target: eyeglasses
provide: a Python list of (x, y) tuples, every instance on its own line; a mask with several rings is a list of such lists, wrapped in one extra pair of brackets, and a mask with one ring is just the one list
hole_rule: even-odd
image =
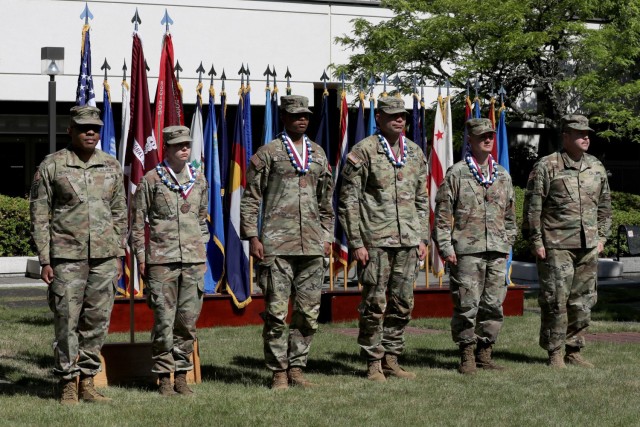
[(86, 124), (82, 125), (75, 125), (74, 124), (73, 129), (77, 129), (78, 133), (89, 133), (91, 130), (95, 133), (99, 133), (101, 128), (100, 126), (91, 124)]

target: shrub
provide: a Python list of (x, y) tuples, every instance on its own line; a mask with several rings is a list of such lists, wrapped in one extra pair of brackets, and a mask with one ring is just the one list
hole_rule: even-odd
[[(617, 192), (612, 192), (612, 220), (611, 233), (601, 256), (606, 257), (615, 257), (617, 249), (617, 234), (619, 225), (640, 225), (640, 196), (627, 193)], [(523, 216), (524, 189), (515, 186), (516, 204), (516, 213), (518, 232), (517, 238), (513, 248), (514, 258), (521, 261), (534, 262), (535, 260), (530, 250), (528, 242), (524, 239), (521, 232)], [(626, 250), (626, 241), (622, 248)]]
[(0, 256), (31, 256), (35, 254), (35, 246), (31, 237), (30, 232), (29, 201), (23, 198), (16, 198), (0, 195)]

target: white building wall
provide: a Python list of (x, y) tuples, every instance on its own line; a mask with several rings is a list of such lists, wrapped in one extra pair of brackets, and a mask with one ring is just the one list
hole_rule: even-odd
[[(313, 83), (318, 81), (324, 69), (331, 63), (345, 63), (350, 53), (334, 43), (334, 38), (351, 30), (350, 20), (357, 17), (378, 21), (391, 16), (388, 10), (374, 6), (358, 6), (246, 0), (187, 0), (179, 3), (160, 0), (142, 0), (135, 2), (112, 0), (88, 2), (89, 8), (94, 17), (91, 22), (92, 70), (97, 101), (102, 102), (103, 72), (99, 69), (106, 57), (112, 68), (109, 75), (113, 101), (119, 101), (123, 59), (130, 71), (133, 26), (131, 19), (137, 7), (142, 23), (138, 29), (150, 70), (148, 74), (152, 101), (157, 81), (162, 38), (166, 27), (160, 24), (166, 8), (174, 22), (170, 29), (173, 39), (175, 56), (184, 70), (180, 75), (185, 103), (194, 103), (197, 80), (196, 70), (201, 61), (208, 72), (213, 62), (218, 75), (215, 85), (216, 92), (220, 93), (220, 76), (224, 68), (227, 78), (226, 88), (230, 103), (235, 103), (235, 97), (240, 85), (238, 71), (243, 63), (250, 66), (253, 98), (251, 103), (263, 105), (264, 71), (267, 65), (275, 65), (280, 93), (284, 94), (284, 75), (288, 65), (292, 75), (293, 93), (308, 96), (313, 102)], [(84, 21), (80, 17), (85, 5), (85, 1), (69, 0), (0, 0), (2, 23), (0, 30), (4, 42), (0, 52), (0, 100), (46, 101), (48, 76), (40, 74), (40, 48), (46, 46), (65, 47), (64, 74), (56, 77), (58, 84), (57, 96), (59, 101), (74, 101), (80, 57), (81, 33)], [(408, 106), (412, 98), (406, 97)]]

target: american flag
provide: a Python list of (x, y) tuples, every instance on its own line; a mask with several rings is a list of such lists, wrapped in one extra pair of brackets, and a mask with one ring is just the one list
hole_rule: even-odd
[(83, 105), (96, 106), (95, 95), (91, 70), (90, 28), (89, 25), (84, 25), (82, 36), (83, 40), (81, 52), (80, 70), (78, 79), (78, 83), (76, 101), (76, 105), (83, 106)]

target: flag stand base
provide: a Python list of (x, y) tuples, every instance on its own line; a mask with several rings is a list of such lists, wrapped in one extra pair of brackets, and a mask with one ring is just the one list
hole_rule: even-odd
[[(152, 345), (149, 341), (140, 343), (107, 343), (103, 345), (100, 357), (103, 370), (94, 377), (94, 383), (96, 387), (104, 387), (118, 385), (156, 386), (158, 375), (151, 372), (152, 364)], [(191, 357), (194, 369), (187, 372), (187, 383), (192, 384), (201, 383), (201, 371), (198, 342), (197, 339), (194, 343), (194, 351)]]

